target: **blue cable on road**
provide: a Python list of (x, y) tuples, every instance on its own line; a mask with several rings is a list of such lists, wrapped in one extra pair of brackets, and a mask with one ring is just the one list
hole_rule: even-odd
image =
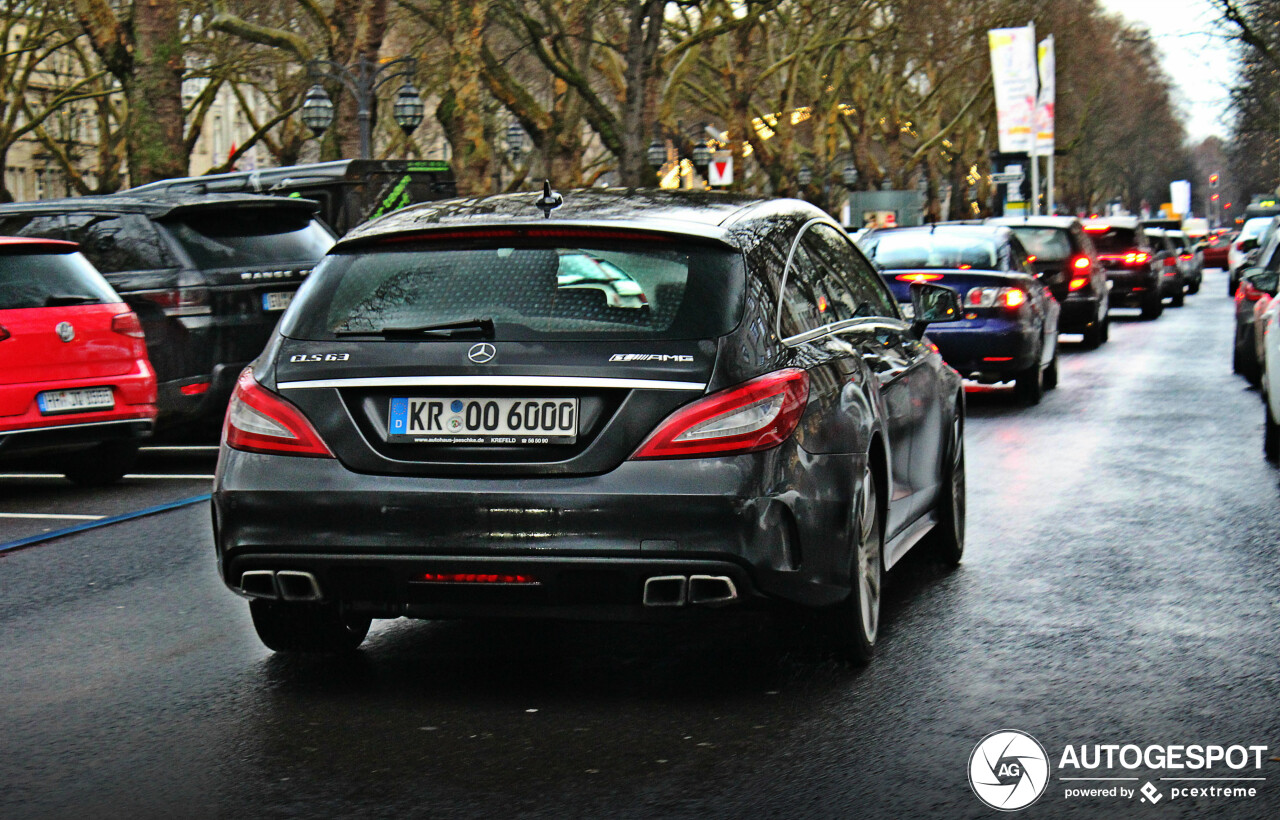
[(211, 494), (203, 494), (110, 517), (0, 544), (0, 553), (28, 546), (49, 540), (92, 529), (143, 517), (174, 509), (207, 501), (211, 498)]

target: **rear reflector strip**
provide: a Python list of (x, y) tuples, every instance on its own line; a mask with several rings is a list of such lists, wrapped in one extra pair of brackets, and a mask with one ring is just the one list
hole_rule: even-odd
[(539, 387), (642, 389), (704, 391), (707, 384), (692, 382), (596, 377), (466, 376), (422, 376), (416, 377), (326, 379), (280, 382), (277, 386), (279, 390), (321, 388), (405, 387), (477, 386), (500, 387)]
[(422, 583), (451, 583), (478, 584), (539, 585), (539, 581), (532, 577), (519, 574), (488, 574), (466, 573), (425, 573), (415, 581)]
[(181, 393), (188, 396), (195, 395), (199, 395), (207, 392), (211, 383), (205, 382), (191, 383), (193, 384), (184, 385), (179, 388)]

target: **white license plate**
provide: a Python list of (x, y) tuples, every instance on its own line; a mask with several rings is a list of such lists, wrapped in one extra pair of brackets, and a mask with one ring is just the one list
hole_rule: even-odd
[(388, 437), (391, 441), (430, 444), (454, 444), (513, 445), (570, 444), (576, 442), (579, 403), (577, 399), (555, 398), (425, 398), (396, 397), (391, 399), (388, 420)]
[(293, 292), (272, 292), (262, 294), (263, 307), (264, 311), (272, 312), (285, 310), (290, 304), (294, 294)]
[(82, 389), (46, 391), (37, 394), (37, 403), (42, 414), (52, 414), (114, 408), (113, 391), (108, 386)]

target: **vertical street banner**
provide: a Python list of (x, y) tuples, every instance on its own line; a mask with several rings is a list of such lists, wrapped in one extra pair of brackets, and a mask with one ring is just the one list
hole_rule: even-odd
[(1055, 147), (1055, 57), (1053, 36), (1049, 35), (1038, 44), (1038, 62), (1040, 89), (1036, 109), (1037, 155), (1052, 155)]
[(1037, 72), (1034, 28), (1024, 27), (993, 29), (988, 32), (997, 114), (999, 150), (1003, 153), (1027, 153), (1033, 146), (1033, 120), (1037, 95)]

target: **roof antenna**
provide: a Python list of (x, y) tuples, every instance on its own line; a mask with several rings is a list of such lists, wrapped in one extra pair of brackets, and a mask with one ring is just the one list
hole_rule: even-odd
[(559, 193), (552, 190), (549, 179), (545, 180), (542, 195), (535, 201), (534, 205), (543, 212), (545, 218), (550, 218), (551, 212), (563, 204), (563, 196)]

